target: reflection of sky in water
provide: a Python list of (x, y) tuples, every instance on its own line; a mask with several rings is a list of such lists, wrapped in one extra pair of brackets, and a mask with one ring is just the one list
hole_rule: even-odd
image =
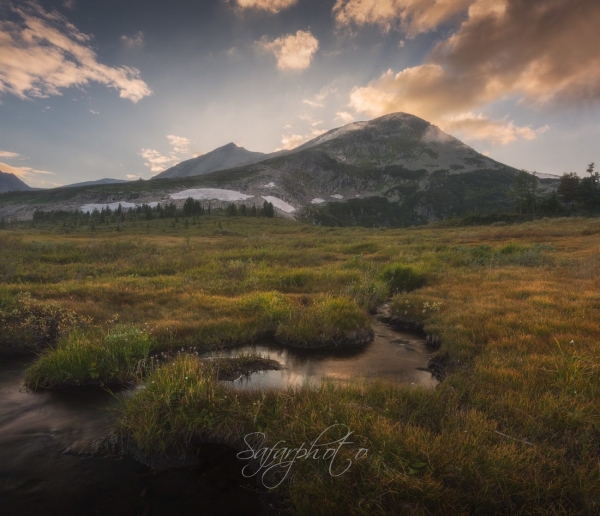
[(376, 378), (389, 378), (412, 384), (430, 387), (435, 386), (436, 382), (428, 372), (418, 370), (419, 367), (426, 367), (429, 357), (425, 342), (419, 335), (408, 332), (396, 332), (376, 320), (373, 325), (375, 340), (363, 348), (339, 350), (307, 350), (287, 347), (272, 343), (262, 343), (214, 353), (213, 356), (232, 357), (250, 353), (275, 360), (282, 366), (282, 370), (257, 372), (247, 377), (243, 377), (233, 382), (234, 386), (242, 388), (280, 388), (290, 386), (300, 386), (304, 383), (316, 385), (325, 377), (336, 381), (343, 382), (355, 379)]

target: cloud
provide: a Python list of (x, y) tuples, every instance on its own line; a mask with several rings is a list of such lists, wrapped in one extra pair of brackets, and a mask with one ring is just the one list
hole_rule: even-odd
[(324, 104), (309, 100), (310, 99), (304, 99), (302, 102), (307, 105), (311, 107), (324, 107)]
[[(144, 165), (152, 172), (156, 173), (161, 172), (191, 156), (190, 146), (192, 142), (187, 138), (175, 135), (166, 135), (172, 150), (169, 154), (164, 154), (155, 149), (145, 148), (141, 150), (140, 155), (145, 161)], [(201, 155), (196, 153), (194, 156)]]
[(98, 115), (99, 113), (99, 111), (91, 109), (88, 109), (89, 112), (95, 115)]
[(76, 6), (76, 0), (64, 0), (63, 2), (63, 6), (67, 9), (73, 11), (71, 10), (75, 10)]
[(311, 133), (304, 135), (295, 134), (289, 135), (283, 135), (281, 142), (282, 146), (276, 149), (276, 152), (282, 150), (290, 150), (295, 148), (312, 139), (317, 137), (326, 132), (326, 130), (312, 129)]
[(145, 36), (142, 31), (138, 31), (136, 34), (131, 37), (124, 35), (120, 37), (121, 42), (129, 49), (135, 50), (139, 50), (145, 46)]
[(519, 139), (532, 140), (536, 139), (538, 135), (546, 132), (550, 126), (544, 126), (535, 130), (528, 126), (517, 126), (512, 121), (502, 120), (490, 120), (481, 114), (477, 115), (470, 113), (466, 113), (457, 117), (451, 119), (444, 122), (443, 126), (446, 131), (454, 133), (462, 134), (471, 139), (489, 141), (495, 144), (506, 145)]
[(282, 10), (290, 7), (296, 4), (298, 0), (234, 0), (237, 6), (242, 9), (250, 9), (263, 10), (268, 11), (272, 13), (277, 13)]
[(396, 111), (405, 111), (438, 123), (441, 127), (460, 128), (473, 134), (486, 135), (493, 141), (505, 144), (515, 138), (532, 139), (542, 131), (513, 126), (505, 120), (484, 122), (481, 116), (471, 116), (470, 112), (507, 97), (533, 107), (572, 106), (600, 100), (600, 55), (597, 51), (597, 28), (600, 24), (600, 10), (594, 0), (474, 0), (468, 10), (468, 16), (451, 36), (437, 44), (424, 64), (395, 73), (390, 70), (366, 86), (354, 88), (349, 103), (355, 110), (377, 116)]
[(319, 47), (319, 42), (310, 31), (297, 30), (296, 34), (289, 34), (278, 38), (270, 42), (262, 39), (258, 44), (264, 49), (274, 54), (277, 60), (277, 67), (281, 70), (303, 70), (309, 67), (313, 57)]
[(17, 159), (21, 158), (20, 154), (8, 151), (4, 151), (0, 150), (0, 158), (8, 158)]
[(128, 67), (111, 67), (98, 62), (98, 56), (89, 45), (91, 37), (81, 32), (62, 15), (55, 11), (47, 12), (37, 3), (29, 2), (17, 7), (9, 4), (0, 8), (5, 15), (8, 10), (16, 21), (8, 21), (7, 17), (0, 21), (0, 94), (7, 93), (23, 98), (43, 98), (55, 95), (61, 95), (61, 90), (73, 87), (84, 87), (93, 82), (99, 83), (119, 91), (120, 97), (136, 102), (152, 93), (149, 87), (140, 77), (140, 72), (136, 69)]
[[(333, 9), (334, 18), (339, 26), (351, 26), (376, 25), (386, 32), (392, 29), (403, 29), (411, 37), (423, 32), (429, 31), (465, 12), (476, 0), (336, 0)], [(488, 3), (494, 3), (496, 0), (483, 0)]]
[[(45, 187), (60, 186), (62, 185), (43, 179), (44, 176), (55, 175), (53, 172), (34, 169), (30, 167), (17, 167), (4, 163), (0, 162), (0, 171), (13, 174), (25, 181), (28, 185), (38, 187)], [(9, 158), (14, 156), (4, 156)]]
[(175, 164), (179, 160), (175, 155), (167, 156), (154, 149), (144, 148), (140, 151), (140, 155), (144, 158), (145, 162), (144, 165), (149, 168), (153, 172), (160, 172)]
[(167, 135), (167, 138), (175, 153), (180, 153), (189, 154), (190, 152), (189, 146), (191, 145), (191, 141), (184, 137), (173, 135)]
[(340, 120), (344, 123), (346, 124), (351, 122), (355, 120), (355, 116), (348, 112), (344, 111), (340, 112), (338, 112), (337, 111), (335, 120)]

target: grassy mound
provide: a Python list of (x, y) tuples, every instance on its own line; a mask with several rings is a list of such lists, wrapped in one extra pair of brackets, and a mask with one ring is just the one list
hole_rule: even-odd
[(0, 354), (14, 355), (35, 353), (56, 345), (57, 341), (74, 327), (90, 323), (88, 319), (77, 314), (71, 310), (65, 309), (55, 303), (45, 303), (33, 301), (29, 294), (18, 294), (13, 298), (8, 296), (0, 300)]
[(152, 338), (145, 332), (134, 327), (117, 326), (104, 335), (99, 332), (84, 332), (75, 331), (59, 342), (57, 347), (44, 353), (27, 371), (24, 382), (25, 386), (33, 390), (66, 386), (124, 384), (138, 381), (146, 371), (154, 366), (154, 360), (148, 356), (155, 345)]
[(373, 339), (373, 333), (370, 327), (371, 322), (369, 317), (353, 300), (343, 297), (325, 296), (318, 297), (306, 306), (299, 305), (291, 313), (290, 317), (279, 325), (275, 334), (277, 340), (291, 346), (308, 348), (354, 346), (364, 344)]

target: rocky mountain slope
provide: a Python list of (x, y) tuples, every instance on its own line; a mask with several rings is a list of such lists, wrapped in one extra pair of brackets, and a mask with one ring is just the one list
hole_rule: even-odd
[(12, 173), (7, 173), (0, 171), (0, 193), (16, 191), (23, 191), (34, 190), (25, 183)]
[(244, 165), (259, 161), (265, 157), (265, 154), (258, 152), (252, 152), (238, 146), (233, 143), (230, 143), (201, 156), (180, 163), (154, 176), (153, 179), (177, 178), (197, 176)]
[(291, 151), (254, 164), (205, 176), (205, 180), (220, 178), (224, 184), (242, 191), (277, 197), (296, 208), (295, 215), (321, 223), (353, 223), (371, 225), (411, 225), (469, 212), (481, 213), (511, 207), (510, 189), (517, 171), (478, 153), (470, 147), (420, 118), (404, 113), (396, 113), (365, 122), (356, 122), (328, 132)]

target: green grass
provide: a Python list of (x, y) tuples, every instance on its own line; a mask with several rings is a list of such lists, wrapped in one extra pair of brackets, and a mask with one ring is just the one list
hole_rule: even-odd
[(92, 385), (121, 385), (138, 381), (146, 372), (154, 367), (155, 359), (149, 355), (155, 345), (152, 339), (146, 332), (134, 327), (116, 326), (103, 335), (99, 331), (86, 333), (74, 331), (58, 343), (57, 347), (44, 353), (27, 371), (24, 382), (25, 386), (33, 390), (58, 387)]
[(372, 333), (370, 329), (370, 319), (357, 303), (348, 298), (324, 295), (316, 298), (307, 306), (299, 305), (291, 313), (289, 319), (279, 325), (275, 334), (276, 339), (286, 344), (297, 347), (310, 348), (333, 346), (354, 346), (364, 344), (372, 339)]

